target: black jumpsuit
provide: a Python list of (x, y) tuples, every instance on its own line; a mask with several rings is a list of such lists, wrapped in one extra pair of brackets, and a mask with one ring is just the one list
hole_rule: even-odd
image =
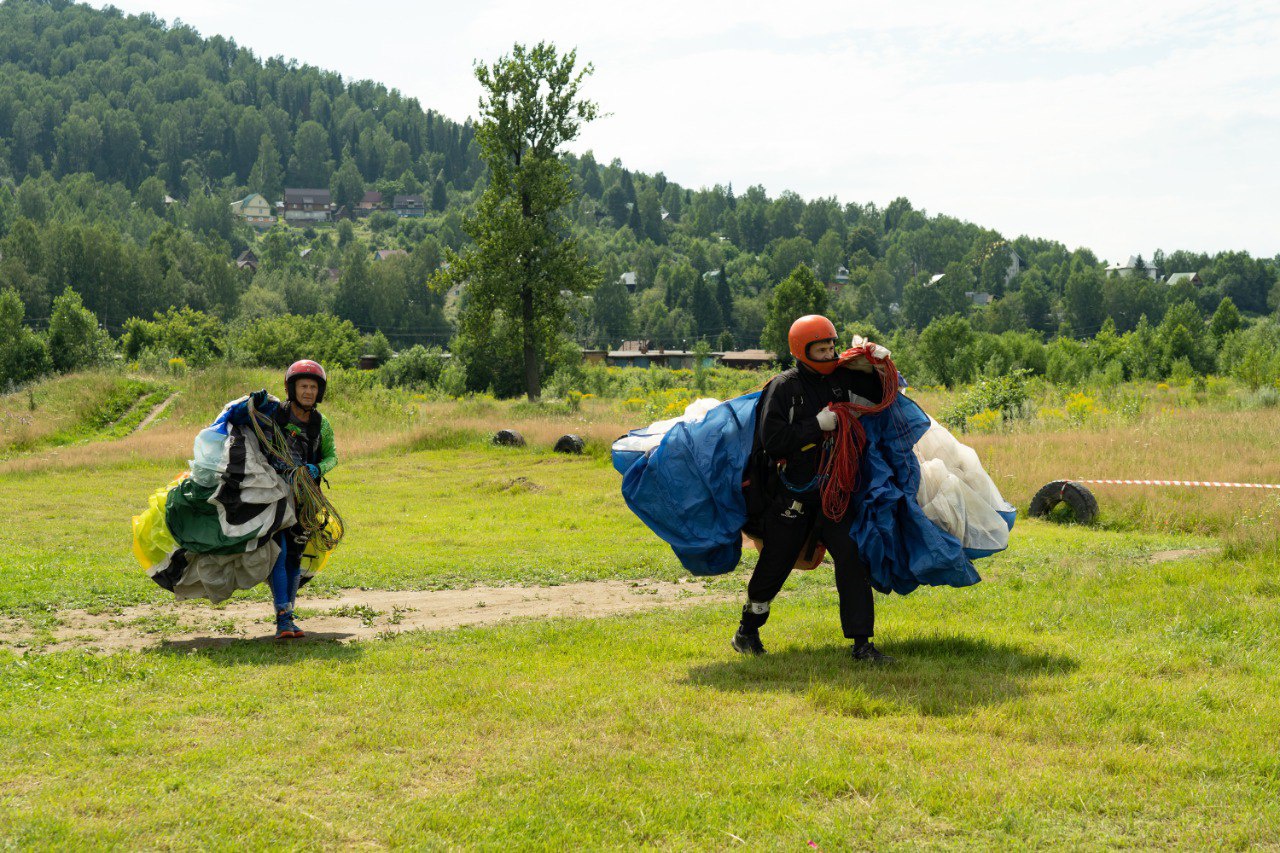
[[(847, 639), (872, 637), (874, 630), (874, 604), (869, 572), (849, 534), (857, 494), (841, 520), (826, 519), (821, 508), (820, 484), (816, 481), (824, 438), (816, 417), (831, 402), (849, 402), (854, 395), (876, 404), (883, 396), (879, 375), (841, 368), (824, 377), (802, 365), (784, 372), (769, 383), (757, 406), (757, 439), (772, 462), (786, 461), (783, 481), (764, 516), (762, 551), (747, 588), (749, 602), (769, 602), (777, 595), (813, 532), (825, 546), (834, 563), (842, 629)], [(758, 628), (768, 616), (764, 614), (744, 613), (743, 627)]]

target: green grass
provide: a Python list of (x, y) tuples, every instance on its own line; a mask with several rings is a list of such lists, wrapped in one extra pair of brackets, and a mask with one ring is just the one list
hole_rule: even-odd
[[(332, 474), (330, 495), (352, 531), (311, 588), (317, 590), (356, 587), (426, 589), (512, 583), (551, 584), (603, 578), (678, 578), (682, 573), (672, 553), (629, 512), (618, 493), (619, 478), (604, 460), (532, 450), (485, 447), (477, 442), (463, 449), (389, 453), (347, 461)], [(131, 556), (129, 517), (145, 508), (145, 496), (174, 477), (176, 465), (139, 460), (91, 470), (82, 468), (0, 474), (0, 613), (67, 607), (111, 608), (172, 597), (149, 580)]]
[[(1275, 549), (1242, 547), (1155, 563), (1153, 552), (1215, 546), (1204, 537), (1023, 521), (1009, 551), (978, 564), (985, 582), (967, 589), (922, 589), (906, 597), (877, 597), (877, 643), (902, 661), (887, 670), (856, 666), (846, 657), (829, 567), (791, 577), (763, 634), (770, 656), (745, 660), (728, 649), (748, 565), (714, 583), (736, 600), (606, 619), (530, 621), (349, 644), (236, 640), (213, 650), (163, 640), (177, 624), (162, 607), (127, 626), (157, 639), (153, 651), (100, 655), (77, 652), (0, 654), (0, 847), (28, 848), (685, 847), (877, 848), (1130, 846), (1187, 849), (1280, 845), (1280, 765), (1273, 742), (1280, 727), (1280, 595)], [(348, 455), (330, 479), (351, 535), (309, 592), (359, 586), (402, 589), (683, 575), (671, 553), (627, 511), (606, 458), (486, 446), (483, 432), (440, 425), (364, 455)], [(133, 458), (118, 452), (102, 463), (0, 468), (0, 611), (36, 629), (36, 649), (50, 640), (62, 609), (169, 601), (129, 556), (128, 517), (182, 465), (177, 457)], [(342, 412), (354, 429), (376, 423), (374, 403), (353, 398)], [(173, 420), (207, 421), (184, 389)], [(221, 637), (235, 628), (210, 608), (207, 632)], [(303, 595), (303, 615), (335, 612)]]
[(1059, 530), (1031, 524), (1013, 554), (994, 563), (987, 582), (967, 590), (928, 590), (879, 601), (879, 642), (903, 660), (892, 669), (859, 668), (847, 661), (827, 572), (806, 575), (784, 593), (764, 634), (772, 653), (762, 660), (741, 659), (727, 649), (737, 610), (732, 603), (603, 620), (537, 622), (426, 634), (352, 646), (241, 641), (221, 650), (166, 650), (110, 657), (64, 654), (13, 659), (0, 675), (0, 835), (19, 846), (77, 847), (316, 846), (730, 846), (736, 837), (756, 846), (789, 847), (1050, 846), (1219, 847), (1280, 844), (1280, 765), (1273, 748), (1280, 717), (1275, 596), (1258, 591), (1267, 574), (1263, 564), (1205, 559), (1148, 565), (1127, 546), (1075, 548), (1075, 565), (1055, 559)]

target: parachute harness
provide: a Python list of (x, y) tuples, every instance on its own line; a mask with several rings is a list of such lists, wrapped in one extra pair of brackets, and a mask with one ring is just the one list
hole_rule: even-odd
[[(248, 403), (251, 425), (268, 456), (275, 460), (273, 464), (282, 471), (282, 475), (289, 484), (295, 503), (298, 523), (307, 536), (315, 540), (320, 550), (331, 551), (341, 542), (345, 528), (340, 514), (323, 493), (320, 482), (312, 478), (304, 465), (295, 464), (286, 439), (274, 420), (258, 413), (251, 398)], [(270, 439), (262, 430), (263, 421), (271, 428)]]
[(880, 375), (882, 387), (881, 402), (870, 406), (847, 402), (830, 404), (837, 417), (837, 426), (824, 441), (819, 471), (814, 483), (821, 481), (821, 498), (823, 514), (832, 521), (843, 518), (852, 495), (858, 486), (861, 457), (866, 445), (866, 433), (859, 420), (861, 415), (881, 413), (897, 399), (900, 375), (890, 358), (876, 358), (870, 346), (852, 348), (839, 356), (842, 363), (863, 355)]

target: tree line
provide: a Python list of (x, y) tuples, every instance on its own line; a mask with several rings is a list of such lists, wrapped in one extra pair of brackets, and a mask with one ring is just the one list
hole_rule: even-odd
[[(68, 288), (117, 341), (132, 318), (148, 322), (188, 307), (231, 329), (279, 317), (333, 316), (361, 335), (381, 334), (395, 348), (451, 344), (469, 297), (465, 285), (447, 296), (429, 286), (448, 254), (476, 246), (467, 224), (482, 207), (491, 179), (476, 124), (451, 121), (394, 90), (279, 58), (261, 59), (222, 36), (204, 38), (188, 27), (60, 1), (5, 0), (0, 15), (0, 288), (17, 296), (25, 328), (46, 335), (58, 300)], [(843, 327), (867, 326), (906, 342), (957, 317), (975, 334), (1069, 341), (1163, 328), (1168, 312), (1190, 304), (1205, 324), (1228, 298), (1246, 323), (1277, 309), (1277, 262), (1240, 253), (1157, 252), (1146, 262), (1166, 272), (1197, 272), (1202, 283), (1166, 284), (1143, 275), (1109, 275), (1093, 252), (1026, 236), (1011, 239), (975, 224), (917, 209), (904, 197), (881, 206), (726, 185), (695, 189), (586, 154), (556, 154), (568, 181), (557, 225), (595, 267), (598, 287), (552, 289), (555, 336), (585, 346), (615, 346), (625, 338), (690, 349), (700, 340), (718, 349), (782, 346), (788, 318), (819, 306)], [(349, 205), (369, 189), (424, 194), (427, 216), (409, 221), (378, 213), (365, 222), (255, 232), (230, 214), (228, 204), (252, 191), (274, 200), (285, 186), (330, 187), (337, 202)], [(473, 369), (475, 387), (518, 388), (522, 357), (513, 350), (515, 376)], [(460, 354), (508, 345), (472, 330), (456, 341)], [(260, 257), (256, 274), (231, 265), (248, 248)], [(555, 343), (541, 348), (545, 368), (565, 358)], [(375, 261), (377, 249), (405, 252)]]

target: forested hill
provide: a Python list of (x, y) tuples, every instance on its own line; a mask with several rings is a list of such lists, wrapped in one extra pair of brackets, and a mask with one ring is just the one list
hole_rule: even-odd
[[(471, 124), (457, 123), (384, 86), (278, 58), (262, 60), (222, 36), (203, 37), (188, 27), (57, 1), (5, 0), (0, 9), (0, 285), (20, 295), (27, 324), (41, 328), (55, 299), (69, 285), (115, 334), (131, 319), (186, 305), (228, 323), (283, 314), (335, 313), (366, 333), (381, 329), (394, 343), (447, 343), (451, 330), (444, 299), (424, 287), (445, 246), (456, 248), (466, 240), (460, 226), (485, 182)], [(1246, 316), (1274, 309), (1276, 262), (1231, 252), (1212, 256), (1176, 251), (1140, 258), (1135, 275), (1109, 275), (1094, 254), (1046, 239), (1014, 238), (945, 215), (928, 215), (901, 197), (884, 207), (725, 186), (691, 189), (668, 179), (598, 162), (590, 155), (567, 158), (582, 195), (570, 217), (587, 251), (602, 269), (604, 285), (575, 308), (573, 336), (582, 344), (613, 344), (634, 336), (677, 347), (701, 339), (721, 348), (778, 344), (778, 316), (798, 307), (821, 307), (845, 325), (857, 323), (907, 335), (956, 314), (979, 332), (1089, 337), (1111, 321), (1119, 333), (1162, 320), (1168, 308), (1188, 301), (1206, 318), (1227, 295)], [(230, 213), (229, 203), (256, 192), (275, 202), (286, 187), (329, 187), (337, 204), (353, 205), (369, 190), (426, 197), (426, 216), (401, 220), (382, 213), (352, 225), (277, 228), (261, 236)], [(255, 276), (230, 262), (251, 247), (263, 261)], [(407, 254), (376, 261), (377, 249), (404, 249)], [(1197, 273), (1171, 285), (1164, 280), (1169, 273)]]

